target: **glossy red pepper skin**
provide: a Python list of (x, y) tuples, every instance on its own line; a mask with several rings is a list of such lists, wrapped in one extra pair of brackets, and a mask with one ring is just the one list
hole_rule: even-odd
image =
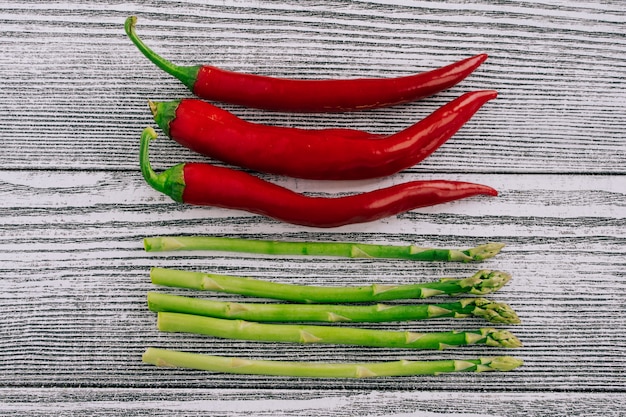
[(135, 32), (136, 16), (130, 16), (125, 23), (125, 30), (130, 39), (145, 56), (161, 69), (178, 79), (200, 98), (268, 110), (295, 112), (338, 112), (355, 111), (385, 107), (411, 102), (429, 96), (458, 84), (480, 66), (487, 58), (487, 54), (479, 54), (437, 69), (407, 76), (391, 78), (376, 78), (305, 80), (289, 79), (234, 72), (207, 65), (187, 66), (178, 66), (159, 56), (140, 40)]
[(482, 194), (493, 196), (497, 195), (497, 190), (484, 185), (462, 182), (438, 180), (428, 181), (414, 181), (372, 191), (340, 197), (316, 197), (303, 195), (243, 172), (202, 163), (179, 164), (157, 175), (151, 168), (148, 159), (148, 142), (157, 137), (153, 129), (149, 128), (142, 133), (140, 163), (144, 177), (151, 186), (178, 201), (190, 204), (241, 210), (269, 217), (286, 223), (321, 228), (328, 228), (373, 221), (406, 212), (414, 209), (448, 202)]
[(342, 112), (372, 109), (393, 106), (419, 100), (456, 85), (470, 74), (487, 59), (487, 54), (480, 54), (434, 70), (408, 76), (393, 78), (371, 78), (306, 80), (286, 79), (227, 71), (211, 66), (202, 66), (193, 85), (193, 93), (201, 98), (268, 110), (296, 112)]
[(242, 210), (262, 215), (288, 223), (311, 227), (328, 228), (373, 221), (399, 214), (418, 208), (440, 204), (480, 194), (497, 195), (496, 191), (488, 187), (476, 184), (441, 180), (429, 181), (414, 181), (363, 193), (335, 198), (306, 196), (242, 172), (200, 163), (187, 163), (184, 168), (185, 189), (182, 197), (184, 202), (195, 205), (210, 206)]
[(488, 101), (498, 96), (495, 91), (487, 90), (467, 93), (443, 106), (421, 121), (395, 134), (382, 136), (352, 129), (333, 129), (311, 130), (256, 124), (245, 121), (224, 110), (200, 100), (186, 99), (179, 102), (151, 103), (155, 119), (161, 128), (173, 139), (182, 145), (203, 155), (237, 166), (261, 172), (300, 178), (324, 180), (352, 180), (385, 177), (411, 167), (425, 159), (449, 139)]

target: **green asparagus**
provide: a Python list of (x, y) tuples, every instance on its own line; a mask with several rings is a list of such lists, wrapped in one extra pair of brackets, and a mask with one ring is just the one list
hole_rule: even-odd
[(256, 240), (237, 238), (202, 236), (160, 236), (143, 239), (145, 250), (149, 252), (188, 250), (201, 250), (254, 253), (260, 254), (281, 255), (332, 256), (354, 258), (387, 258), (426, 261), (439, 261), (462, 262), (482, 261), (497, 255), (505, 245), (501, 243), (490, 243), (463, 250), (455, 249), (448, 249), (426, 248), (413, 245), (401, 246), (344, 242), (308, 242), (286, 241)]
[(521, 342), (509, 331), (484, 328), (476, 330), (420, 333), (407, 331), (394, 331), (334, 326), (279, 324), (269, 324), (238, 320), (232, 320), (170, 312), (158, 312), (157, 327), (160, 331), (193, 333), (228, 339), (249, 340), (272, 342), (340, 344), (376, 347), (426, 349), (443, 349), (448, 347), (479, 344), (495, 347), (514, 348), (521, 346)]
[(406, 360), (383, 362), (342, 363), (302, 362), (286, 361), (251, 360), (243, 358), (216, 356), (154, 348), (146, 348), (142, 358), (145, 363), (166, 367), (177, 367), (223, 373), (255, 375), (285, 376), (311, 378), (360, 378), (400, 376), (437, 375), (442, 373), (463, 372), (510, 371), (522, 365), (522, 360), (508, 356), (501, 356), (475, 359), (453, 360), (413, 361)]
[(468, 298), (448, 303), (428, 304), (392, 305), (377, 304), (373, 305), (357, 305), (287, 304), (245, 303), (227, 302), (165, 294), (157, 292), (149, 292), (147, 298), (149, 309), (156, 312), (174, 312), (229, 319), (250, 320), (260, 322), (295, 322), (299, 321), (322, 322), (381, 322), (423, 320), (443, 317), (462, 318), (473, 316), (482, 318), (493, 323), (516, 324), (520, 322), (518, 316), (508, 305), (491, 301), (484, 298)]
[(277, 283), (249, 278), (189, 271), (178, 270), (154, 267), (150, 272), (151, 282), (157, 285), (227, 293), (305, 303), (327, 303), (372, 302), (403, 299), (426, 298), (445, 294), (450, 295), (464, 294), (485, 295), (498, 290), (509, 281), (511, 275), (498, 271), (482, 270), (470, 277), (462, 279), (448, 278), (442, 278), (435, 282), (400, 285), (375, 284), (359, 287), (338, 287), (308, 286)]

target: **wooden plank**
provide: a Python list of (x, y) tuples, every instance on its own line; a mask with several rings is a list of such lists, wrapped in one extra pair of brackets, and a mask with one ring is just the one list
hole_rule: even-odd
[[(319, 78), (326, 77), (397, 76), (433, 68), (479, 52), (488, 52), (492, 58), (459, 86), (419, 103), (379, 111), (332, 115), (297, 115), (267, 112), (224, 106), (240, 116), (255, 122), (310, 128), (341, 126), (391, 134), (421, 119), (442, 104), (468, 90), (493, 88), (500, 92), (500, 98), (484, 107), (446, 146), (409, 172), (522, 172), (625, 173), (626, 152), (623, 137), (626, 104), (626, 43), (623, 36), (624, 5), (589, 2), (556, 6), (533, 2), (486, 4), (394, 1), (352, 2), (331, 1), (307, 2), (235, 2), (226, 7), (219, 2), (160, 2), (158, 7), (147, 5), (103, 4), (76, 0), (68, 7), (46, 2), (0, 2), (0, 75), (4, 82), (0, 94), (0, 113), (11, 116), (0, 119), (4, 151), (0, 156), (2, 167), (25, 169), (131, 169), (136, 166), (137, 140), (141, 128), (152, 123), (146, 102), (191, 96), (183, 86), (150, 64), (126, 38), (121, 27), (125, 17), (132, 13), (140, 15), (139, 32), (154, 49), (180, 64), (207, 62), (229, 69), (277, 76)], [(163, 152), (172, 163), (199, 158), (171, 142)]]
[[(368, 389), (391, 388), (416, 389), (427, 383), (442, 389), (469, 389), (479, 383), (485, 390), (505, 386), (511, 390), (624, 390), (626, 360), (623, 306), (626, 301), (624, 294), (623, 258), (626, 251), (623, 207), (626, 193), (619, 176), (566, 176), (466, 175), (465, 179), (493, 184), (502, 190), (500, 198), (475, 199), (414, 212), (381, 222), (324, 231), (294, 227), (238, 212), (181, 206), (151, 190), (136, 173), (116, 172), (6, 172), (1, 189), (0, 258), (2, 265), (0, 313), (11, 319), (0, 322), (0, 385), (45, 386), (205, 387), (244, 388), (319, 388), (319, 381), (216, 375), (178, 370), (159, 370), (140, 363), (140, 354), (149, 345), (256, 358), (318, 360), (368, 360), (467, 357), (509, 353), (521, 356), (527, 364), (516, 373), (497, 375), (460, 375), (439, 377), (330, 382), (331, 386)], [(287, 282), (335, 285), (354, 285), (374, 282), (393, 283), (435, 279), (444, 276), (468, 276), (480, 268), (501, 269), (512, 273), (515, 279), (494, 298), (511, 304), (519, 312), (524, 324), (511, 328), (526, 345), (515, 352), (477, 348), (438, 352), (421, 352), (330, 346), (298, 346), (222, 340), (186, 335), (159, 334), (154, 328), (154, 316), (145, 307), (145, 291), (156, 289), (149, 284), (148, 271), (151, 265), (238, 274)], [(465, 247), (495, 239), (509, 244), (501, 255), (480, 265), (402, 262), (389, 260), (355, 260), (249, 255), (217, 253), (144, 254), (141, 245), (141, 237), (177, 233), (324, 240), (349, 240)], [(485, 322), (443, 320), (432, 323), (380, 324), (371, 327), (420, 331), (485, 326)], [(304, 191), (319, 192), (317, 182), (284, 180), (283, 184)], [(332, 192), (347, 192), (346, 184), (336, 183)], [(358, 183), (363, 190), (380, 184), (367, 181)], [(216, 295), (217, 299), (238, 299), (234, 297)], [(400, 176), (382, 182), (400, 181)]]
[[(626, 183), (625, 177), (626, 77), (626, 8), (623, 1), (428, 2), (403, 0), (223, 1), (185, 0), (135, 4), (73, 0), (62, 2), (0, 0), (0, 167), (0, 384), (0, 414), (7, 415), (215, 415), (550, 415), (625, 415), (626, 334), (624, 280)], [(274, 113), (223, 105), (241, 117), (255, 122), (310, 128), (341, 126), (389, 134), (402, 129), (465, 91), (487, 88), (499, 90), (499, 98), (485, 106), (453, 139), (420, 165), (385, 180), (323, 183), (262, 176), (301, 192), (335, 195), (368, 190), (415, 178), (448, 178), (486, 183), (501, 190), (499, 198), (475, 198), (372, 223), (327, 230), (296, 227), (240, 212), (182, 206), (151, 190), (140, 177), (137, 166), (138, 136), (145, 125), (153, 125), (145, 102), (192, 96), (185, 88), (142, 57), (122, 32), (123, 21), (130, 13), (139, 15), (139, 34), (158, 52), (180, 64), (211, 63), (228, 69), (276, 76), (311, 78), (392, 77), (434, 68), (479, 52), (488, 52), (490, 60), (458, 86), (418, 103), (370, 112), (331, 115)], [(525, 345), (512, 352), (478, 347), (430, 352), (315, 345), (303, 346), (234, 341), (156, 332), (154, 315), (146, 310), (145, 295), (150, 290), (199, 295), (188, 291), (159, 289), (149, 284), (148, 269), (153, 265), (245, 275), (285, 282), (337, 285), (426, 281), (444, 276), (464, 277), (483, 267), (511, 271), (514, 280), (493, 298), (511, 304), (524, 322), (510, 327)], [(151, 367), (139, 361), (147, 345), (255, 358), (325, 361), (461, 358), (507, 353), (522, 357), (526, 365), (509, 374), (473, 374), (349, 381), (231, 376)], [(498, 257), (479, 265), (206, 253), (146, 254), (140, 238), (160, 234), (204, 234), (285, 239), (344, 240), (466, 247), (493, 239), (508, 245)], [(156, 168), (201, 158), (163, 138), (154, 144), (152, 155)], [(480, 320), (438, 320), (431, 323), (377, 324), (374, 328), (422, 331), (485, 326)], [(212, 294), (216, 299), (237, 301), (240, 297)]]
[(219, 390), (207, 389), (187, 390), (165, 389), (80, 389), (0, 389), (0, 409), (5, 415), (52, 416), (114, 416), (122, 414), (126, 416), (170, 416), (174, 415), (203, 416), (208, 412), (217, 416), (287, 416), (304, 415), (337, 416), (354, 415), (356, 410), (360, 415), (398, 417), (409, 416), (440, 417), (444, 416), (483, 417), (507, 415), (511, 417), (542, 416), (565, 416), (572, 417), (617, 416), (626, 409), (626, 404), (623, 395), (602, 393), (488, 392), (451, 392), (431, 390), (403, 391), (363, 391), (336, 390), (314, 391), (279, 390)]

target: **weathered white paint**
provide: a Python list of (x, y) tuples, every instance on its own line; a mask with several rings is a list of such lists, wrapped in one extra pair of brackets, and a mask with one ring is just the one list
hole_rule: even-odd
[[(626, 5), (621, 1), (428, 2), (403, 0), (266, 2), (262, 1), (100, 2), (0, 1), (0, 330), (0, 415), (211, 415), (518, 416), (618, 416), (626, 414), (626, 339), (624, 258), (626, 254), (626, 65)], [(362, 113), (305, 115), (266, 112), (223, 105), (243, 118), (262, 123), (311, 128), (340, 126), (390, 134), (416, 122), (450, 99), (472, 89), (498, 89), (499, 95), (437, 152), (414, 168), (383, 180), (325, 183), (260, 175), (299, 192), (335, 195), (364, 191), (412, 179), (444, 178), (488, 183), (501, 191), (498, 198), (478, 197), (371, 223), (324, 230), (287, 225), (242, 212), (178, 205), (146, 186), (137, 169), (138, 134), (152, 121), (145, 101), (174, 99), (191, 95), (182, 85), (147, 62), (123, 34), (122, 23), (129, 14), (139, 15), (138, 32), (157, 52), (180, 64), (210, 63), (230, 69), (270, 75), (313, 78), (405, 75), (443, 65), (481, 51), (491, 55), (487, 62), (458, 86), (418, 103)], [(493, 298), (513, 305), (524, 323), (510, 327), (525, 345), (512, 353), (526, 360), (521, 370), (505, 374), (473, 374), (346, 381), (233, 376), (150, 367), (139, 362), (144, 347), (157, 346), (255, 358), (317, 360), (371, 360), (464, 358), (503, 352), (481, 347), (433, 352), (331, 346), (266, 344), (157, 333), (154, 315), (145, 307), (149, 268), (156, 265), (258, 277), (279, 281), (329, 285), (392, 284), (470, 275), (478, 268), (502, 269), (513, 274), (513, 281)], [(140, 239), (159, 234), (203, 234), (309, 240), (346, 240), (463, 248), (495, 239), (508, 244), (499, 256), (480, 265), (212, 253), (146, 254)], [(162, 136), (152, 147), (152, 160), (157, 170), (198, 157)], [(485, 322), (440, 319), (429, 323), (376, 324), (370, 327), (422, 331), (483, 326)], [(216, 294), (200, 294), (226, 300), (241, 298)]]

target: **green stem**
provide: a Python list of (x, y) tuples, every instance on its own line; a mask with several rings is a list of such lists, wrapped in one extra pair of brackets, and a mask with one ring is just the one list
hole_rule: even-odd
[(168, 137), (170, 134), (170, 122), (176, 118), (176, 112), (180, 103), (180, 99), (175, 101), (161, 102), (157, 102), (149, 101), (149, 107), (155, 121)]
[(365, 286), (345, 287), (309, 286), (279, 283), (242, 277), (169, 269), (156, 267), (151, 269), (150, 276), (153, 284), (165, 286), (226, 293), (304, 303), (331, 303), (372, 302), (405, 299), (421, 299), (445, 294), (450, 295), (464, 294), (485, 295), (498, 290), (509, 281), (511, 275), (498, 271), (482, 270), (470, 277), (461, 279), (449, 278), (442, 278), (436, 282), (399, 285), (392, 285), (374, 284)]
[(520, 342), (510, 331), (485, 328), (472, 331), (458, 331), (419, 333), (407, 331), (393, 331), (332, 326), (279, 324), (268, 324), (237, 320), (232, 320), (169, 312), (158, 312), (157, 328), (161, 331), (201, 334), (220, 338), (272, 342), (339, 344), (391, 348), (432, 349), (443, 349), (449, 347), (480, 344), (494, 347), (513, 348), (522, 346)]
[(169, 74), (181, 81), (187, 87), (192, 90), (196, 81), (200, 66), (178, 66), (166, 60), (157, 54), (144, 43), (136, 34), (135, 29), (137, 18), (136, 16), (131, 16), (126, 19), (124, 27), (127, 35), (135, 45), (142, 53), (145, 56), (159, 68)]
[(169, 196), (176, 201), (183, 202), (183, 194), (185, 186), (184, 175), (184, 164), (179, 164), (168, 169), (158, 175), (151, 167), (149, 155), (149, 143), (157, 138), (157, 134), (153, 128), (147, 126), (142, 133), (140, 140), (140, 149), (139, 162), (142, 174), (147, 183), (156, 190)]
[(449, 303), (401, 305), (333, 305), (311, 304), (273, 304), (225, 302), (166, 294), (155, 292), (149, 292), (147, 298), (149, 309), (156, 312), (174, 312), (228, 319), (252, 320), (259, 322), (362, 322), (385, 322), (422, 320), (446, 317), (463, 318), (472, 316), (481, 317), (492, 323), (516, 324), (520, 322), (516, 313), (506, 304), (493, 302), (483, 298), (469, 298)]
[(149, 252), (185, 250), (198, 250), (255, 253), (261, 254), (282, 255), (332, 256), (354, 258), (389, 258), (426, 261), (442, 261), (463, 262), (482, 261), (497, 255), (505, 245), (501, 243), (490, 243), (465, 250), (424, 248), (413, 245), (401, 246), (344, 242), (292, 242), (221, 237), (203, 236), (163, 236), (144, 238), (144, 249)]
[(286, 376), (312, 378), (358, 378), (427, 375), (436, 375), (441, 373), (464, 372), (511, 371), (524, 363), (519, 359), (508, 356), (502, 356), (487, 358), (456, 360), (412, 361), (405, 360), (384, 362), (338, 363), (253, 360), (234, 357), (215, 356), (153, 348), (147, 348), (142, 357), (143, 362), (164, 367), (176, 367), (222, 373), (256, 375)]

